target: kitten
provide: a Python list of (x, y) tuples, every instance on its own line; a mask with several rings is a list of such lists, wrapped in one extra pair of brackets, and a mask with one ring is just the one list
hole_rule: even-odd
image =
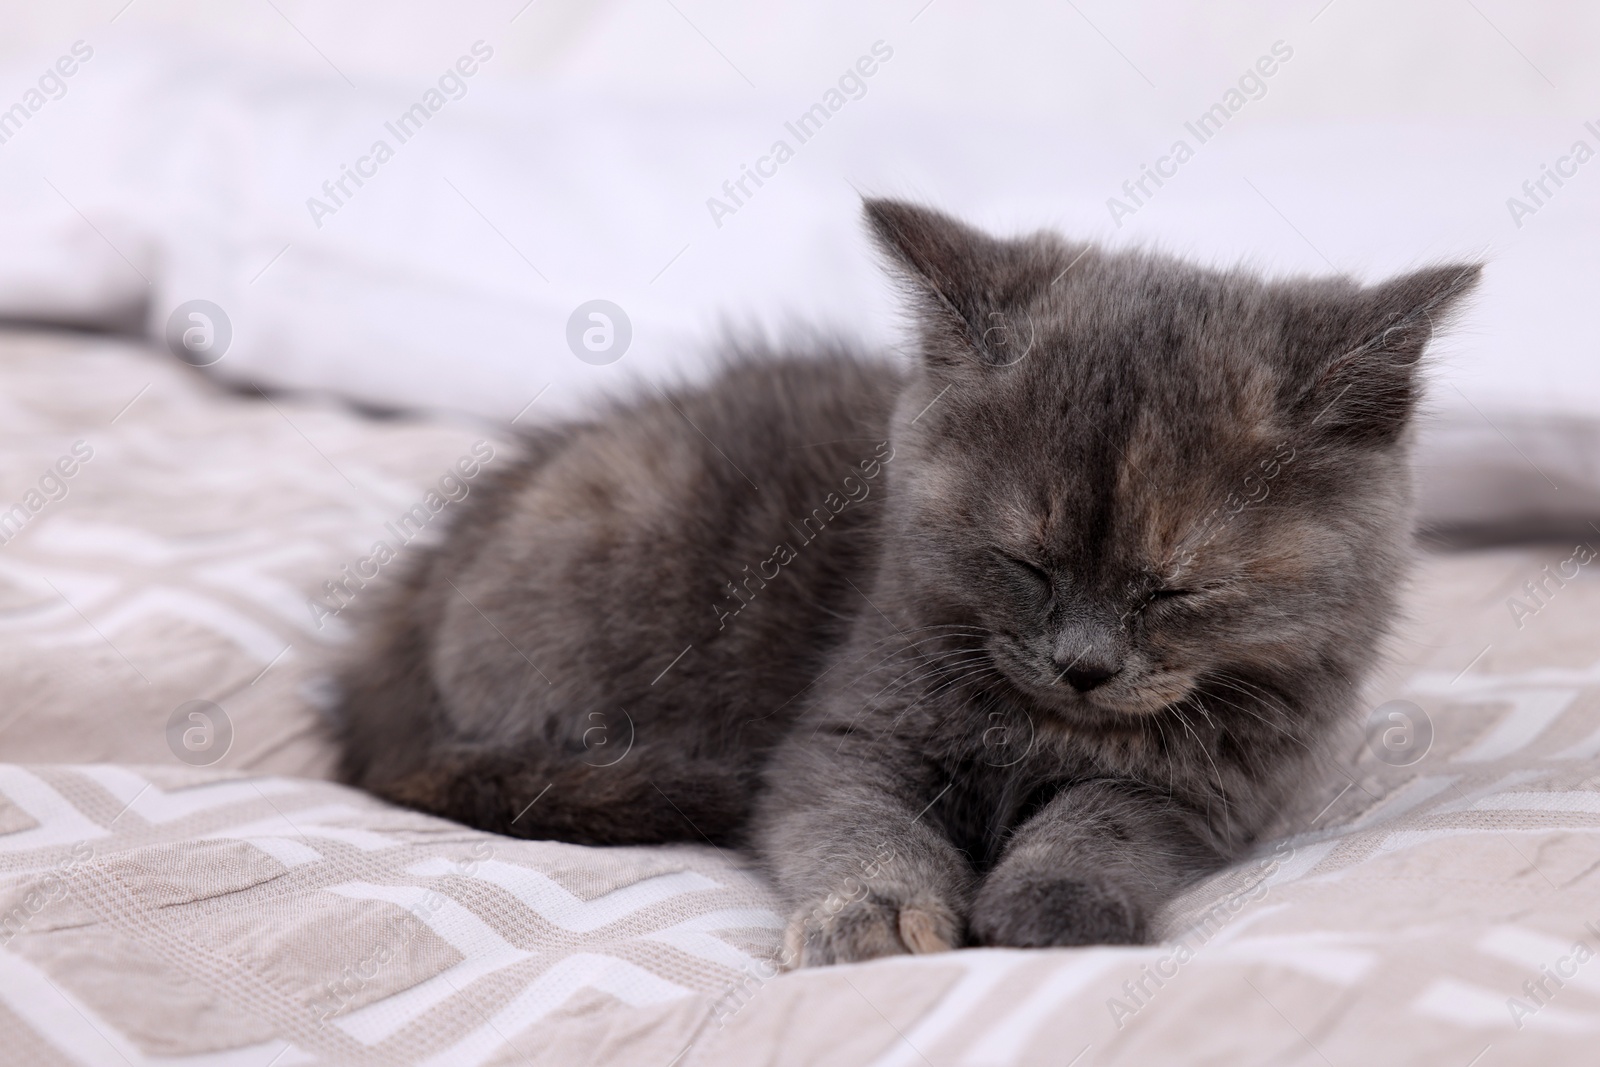
[(997, 240), (924, 208), (873, 199), (866, 220), (904, 285), (915, 322), (914, 365), (905, 370), (835, 349), (804, 359), (739, 359), (707, 387), (651, 397), (530, 439), (526, 459), (473, 499), (449, 538), (415, 568), (343, 676), (343, 776), (392, 799), (496, 832), (596, 844), (702, 840), (756, 848), (791, 909), (787, 962), (803, 965), (981, 945), (1044, 946), (1144, 940), (1155, 911), (1182, 886), (1242, 855), (1306, 789), (1375, 660), (1407, 565), (1410, 422), (1420, 386), (1416, 367), (1433, 329), (1478, 279), (1476, 265), (1426, 269), (1368, 289), (1341, 278), (1274, 282), (1040, 236)]

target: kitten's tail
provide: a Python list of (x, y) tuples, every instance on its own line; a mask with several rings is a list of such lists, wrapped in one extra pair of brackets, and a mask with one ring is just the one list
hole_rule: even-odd
[(436, 750), (427, 767), (385, 783), (366, 783), (370, 790), (401, 804), (503, 835), (595, 845), (652, 844), (673, 841), (704, 841), (719, 845), (738, 845), (755, 787), (753, 773), (720, 761), (654, 753), (637, 747), (613, 765), (593, 765), (578, 756), (528, 744), (506, 752), (459, 745)]
[(620, 758), (599, 764), (595, 755), (529, 739), (490, 747), (450, 740), (420, 631), (415, 626), (400, 626), (388, 634), (392, 654), (374, 658), (377, 666), (360, 661), (342, 677), (343, 702), (328, 722), (341, 751), (340, 779), (389, 800), (487, 831), (527, 838), (554, 839), (583, 844), (648, 844), (679, 841), (737, 844), (756, 790), (756, 771), (745, 761), (688, 755), (635, 743)]

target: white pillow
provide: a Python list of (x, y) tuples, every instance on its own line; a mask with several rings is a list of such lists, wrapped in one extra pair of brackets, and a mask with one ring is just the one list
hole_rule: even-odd
[[(915, 89), (929, 77), (904, 44), (879, 46), (871, 77), (802, 142), (793, 122), (837, 87), (836, 72), (800, 93), (787, 86), (730, 100), (556, 95), (497, 72), (495, 56), (474, 58), (476, 73), (402, 144), (392, 126), (437, 80), (360, 89), (132, 38), (82, 64), (69, 89), (3, 146), (15, 164), (0, 171), (0, 315), (105, 323), (147, 299), (146, 331), (159, 337), (189, 300), (209, 300), (227, 317), (230, 346), (209, 371), (229, 381), (331, 392), (376, 406), (449, 408), (522, 423), (569, 413), (627, 381), (695, 378), (727, 327), (781, 337), (806, 326), (891, 346), (900, 334), (895, 301), (859, 226), (858, 191), (919, 198), (1003, 233), (1047, 226), (1112, 244), (1151, 243), (1204, 262), (1304, 273), (1349, 272), (1368, 280), (1445, 258), (1490, 258), (1476, 307), (1441, 349), (1434, 417), (1422, 428), (1423, 516), (1431, 527), (1584, 520), (1599, 514), (1600, 484), (1589, 462), (1600, 412), (1600, 365), (1588, 359), (1587, 297), (1600, 281), (1591, 249), (1600, 221), (1595, 198), (1576, 188), (1515, 224), (1505, 202), (1533, 165), (1575, 134), (1567, 121), (1478, 120), (1469, 138), (1438, 122), (1278, 121), (1270, 95), (1239, 114), (1130, 215), (1109, 202), (1177, 137), (1196, 138), (1170, 117), (1073, 124), (1071, 136), (1046, 135), (1038, 113), (921, 100)], [(621, 307), (632, 330), (628, 348), (612, 363), (580, 358), (567, 339), (574, 312), (597, 298)], [(836, 67), (874, 56), (867, 39)], [(361, 164), (381, 139), (394, 158)], [(359, 187), (343, 175), (358, 163), (371, 172)], [(778, 140), (794, 151), (781, 166), (772, 161)], [(754, 165), (771, 172), (759, 187), (745, 173)]]

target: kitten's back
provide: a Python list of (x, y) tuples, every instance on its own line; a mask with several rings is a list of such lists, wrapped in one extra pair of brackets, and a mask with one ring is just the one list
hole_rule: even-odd
[[(345, 780), (417, 807), (502, 832), (604, 842), (737, 837), (763, 754), (799, 710), (797, 698), (821, 670), (869, 580), (888, 419), (902, 379), (894, 366), (835, 348), (795, 359), (761, 354), (733, 359), (706, 387), (647, 393), (591, 419), (531, 437), (526, 455), (473, 492), (443, 543), (424, 552), (369, 622), (362, 645), (343, 673), (337, 723)], [(540, 803), (512, 822), (517, 810), (542, 793)]]

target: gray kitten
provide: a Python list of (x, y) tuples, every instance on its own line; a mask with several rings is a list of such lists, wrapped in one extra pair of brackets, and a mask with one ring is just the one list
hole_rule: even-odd
[(411, 572), (345, 672), (338, 724), (345, 779), (395, 800), (497, 832), (597, 844), (706, 840), (758, 849), (791, 909), (788, 962), (807, 965), (976, 944), (1030, 946), (1142, 941), (1156, 909), (1184, 885), (1240, 856), (1305, 792), (1374, 663), (1408, 559), (1408, 428), (1419, 391), (1417, 364), (1434, 328), (1478, 278), (1476, 265), (1429, 268), (1368, 289), (1339, 278), (1275, 282), (1039, 236), (997, 240), (924, 208), (874, 199), (866, 218), (904, 283), (917, 330), (910, 370), (830, 349), (801, 360), (744, 355), (706, 387), (646, 398), (531, 438), (526, 457), (473, 498), (448, 539)]

